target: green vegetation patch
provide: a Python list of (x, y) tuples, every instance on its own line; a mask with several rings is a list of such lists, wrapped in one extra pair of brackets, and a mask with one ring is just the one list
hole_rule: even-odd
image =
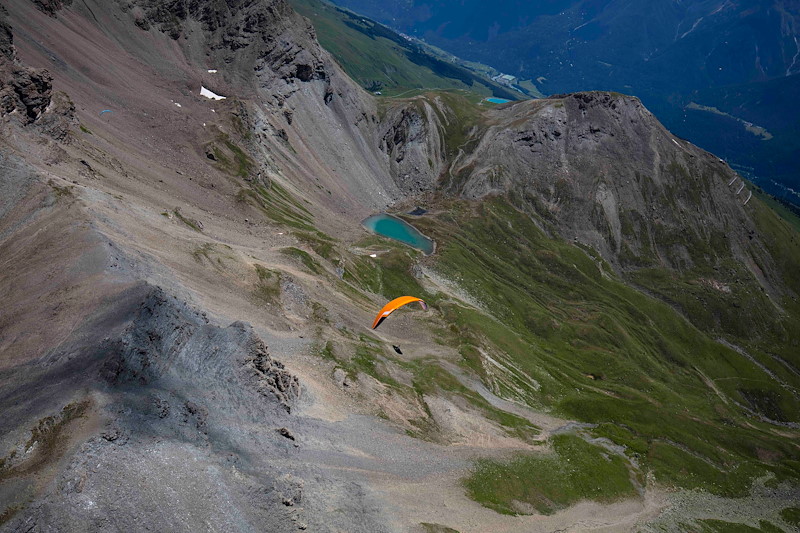
[(311, 247), (317, 255), (330, 261), (334, 259), (336, 240), (320, 231), (310, 232), (302, 231), (298, 231), (293, 233), (297, 238)]
[(663, 269), (643, 269), (630, 274), (635, 283), (645, 287), (659, 295), (665, 300), (680, 308), (696, 327), (704, 331), (741, 337), (752, 328), (773, 335), (781, 334), (782, 327), (780, 318), (774, 305), (769, 300), (752, 274), (741, 264), (729, 260), (713, 274), (694, 269), (680, 274)]
[(408, 391), (385, 371), (385, 363), (388, 359), (378, 340), (361, 334), (356, 342), (344, 341), (338, 351), (331, 340), (317, 346), (316, 354), (324, 359), (334, 361), (352, 378), (357, 378), (360, 373), (366, 374), (387, 386), (399, 392)]
[(745, 497), (749, 492), (750, 481), (758, 475), (758, 468), (753, 462), (731, 465), (728, 469), (718, 465), (701, 454), (691, 452), (690, 448), (669, 443), (656, 441), (649, 444), (646, 457), (656, 480), (664, 484), (690, 489), (702, 489), (711, 492), (732, 497)]
[[(415, 398), (421, 405), (427, 409), (424, 397), (428, 395), (445, 395), (458, 397), (463, 399), (489, 419), (497, 423), (510, 435), (529, 442), (539, 442), (534, 440), (540, 433), (540, 429), (526, 419), (493, 407), (480, 395), (461, 384), (456, 377), (432, 360), (415, 360), (409, 361), (390, 356), (379, 339), (362, 334), (349, 341), (343, 341), (337, 348), (331, 340), (318, 343), (314, 352), (321, 358), (335, 362), (354, 379), (361, 373), (372, 377), (407, 399)], [(417, 428), (408, 435), (426, 440), (436, 441), (438, 437), (438, 429), (429, 412), (427, 417), (408, 421)], [(398, 382), (389, 372), (387, 367), (391, 364), (398, 366), (411, 374), (411, 386)]]
[(281, 288), (281, 272), (269, 269), (261, 265), (256, 264), (255, 268), (258, 278), (254, 291), (254, 295), (257, 300), (268, 305), (280, 304)]
[[(700, 489), (726, 496), (747, 495), (753, 479), (771, 473), (779, 480), (799, 480), (798, 451), (790, 443), (795, 432), (785, 427), (776, 432), (752, 413), (795, 422), (799, 410), (795, 396), (765, 372), (764, 368), (796, 388), (796, 342), (790, 329), (765, 330), (765, 338), (776, 341), (769, 346), (753, 343), (744, 346), (753, 359), (717, 341), (718, 330), (700, 331), (670, 306), (625, 284), (592, 252), (546, 235), (528, 214), (516, 210), (499, 198), (476, 203), (452, 202), (436, 208), (436, 214), (419, 223), (440, 244), (434, 267), (439, 275), (455, 282), (480, 307), (473, 307), (439, 295), (436, 309), (448, 326), (437, 331), (441, 343), (458, 348), (463, 364), (483, 378), (498, 394), (581, 421), (599, 424), (594, 433), (626, 448), (626, 453), (662, 482), (679, 487)], [(681, 286), (681, 278), (666, 276), (659, 283)], [(796, 315), (788, 314), (785, 325), (797, 325)], [(486, 363), (488, 354), (502, 367)], [(786, 264), (799, 264), (791, 256), (787, 256)], [(740, 285), (752, 283), (743, 275)]]
[(318, 0), (291, 0), (292, 7), (312, 21), (321, 45), (333, 55), (349, 76), (366, 89), (373, 92), (380, 91), (385, 95), (406, 96), (415, 89), (466, 89), (485, 96), (493, 95), (512, 100), (517, 99), (520, 95), (492, 81), (484, 74), (451, 61), (451, 55), (442, 53), (438, 54), (433, 48), (409, 41), (387, 27), (351, 12)]
[(352, 356), (350, 362), (350, 368), (364, 373), (387, 385), (399, 388), (400, 384), (386, 373), (380, 369), (379, 364), (384, 356), (384, 352), (380, 345), (365, 340), (363, 340), (355, 346), (355, 352)]
[(64, 433), (70, 423), (84, 417), (91, 406), (89, 399), (78, 402), (73, 402), (65, 406), (59, 414), (40, 419), (37, 424), (31, 431), (31, 435), (25, 445), (26, 452), (33, 450), (32, 456), (23, 458), (21, 463), (14, 466), (9, 466), (16, 454), (13, 452), (4, 458), (0, 464), (0, 481), (13, 476), (28, 475), (36, 472), (49, 461), (59, 458), (63, 453), (67, 439)]
[[(226, 133), (220, 133), (217, 138), (206, 146), (206, 150), (208, 157), (213, 159), (219, 168), (230, 175), (242, 178), (246, 178), (250, 176), (255, 165), (254, 161), (241, 147), (231, 140), (230, 136)], [(239, 127), (243, 127), (240, 121), (242, 120), (235, 116), (234, 125), (236, 125), (238, 120)]]
[(214, 247), (213, 243), (205, 243), (196, 247), (192, 252), (193, 257), (198, 263), (202, 263), (204, 259), (207, 261), (212, 262), (210, 254), (212, 253)]
[(190, 219), (182, 215), (178, 206), (173, 211), (173, 215), (180, 221), (195, 231), (202, 232), (202, 231), (197, 222)]
[(543, 454), (520, 456), (506, 462), (483, 459), (476, 462), (473, 473), (463, 481), (470, 497), (484, 505), (504, 514), (531, 514), (532, 509), (543, 514), (550, 514), (585, 499), (606, 502), (634, 496), (636, 492), (630, 478), (627, 461), (585, 441), (579, 437), (565, 434), (556, 436), (551, 440), (555, 454)]
[(17, 504), (6, 508), (0, 515), (0, 526), (1, 526), (11, 519), (13, 516), (24, 508), (24, 504)]
[(12, 450), (9, 454), (4, 457), (0, 458), (0, 476), (2, 476), (2, 472), (6, 469), (9, 468), (13, 460), (16, 455), (16, 450)]
[(313, 224), (313, 214), (277, 182), (272, 181), (268, 188), (260, 184), (241, 189), (237, 194), (237, 201), (244, 203), (249, 203), (258, 207), (265, 216), (276, 223), (314, 234), (318, 233)]
[(497, 423), (510, 435), (527, 442), (538, 442), (534, 440), (540, 433), (540, 429), (528, 420), (517, 415), (504, 411), (493, 406), (479, 394), (463, 385), (455, 376), (434, 361), (430, 360), (423, 360), (419, 361), (405, 361), (401, 363), (403, 367), (413, 372), (413, 381), (412, 386), (420, 401), (424, 402), (424, 395), (440, 394), (444, 393), (465, 399), (471, 406), (479, 410), (488, 419)]
[(720, 520), (710, 519), (697, 521), (701, 528), (698, 532), (703, 533), (781, 533), (784, 531), (767, 521), (761, 520), (758, 527), (754, 527), (739, 523), (733, 523)]
[(317, 355), (318, 355), (324, 359), (331, 360), (336, 360), (335, 349), (332, 341), (326, 341), (324, 345), (318, 347), (316, 351)]
[(244, 178), (249, 176), (254, 165), (252, 159), (237, 145), (232, 142), (228, 139), (224, 140), (224, 144), (233, 155), (234, 161), (232, 170), (235, 175)]
[(450, 160), (452, 159), (462, 150), (469, 153), (481, 137), (474, 128), (482, 126), (481, 108), (477, 105), (480, 99), (468, 94), (455, 91), (437, 91), (425, 94), (425, 98), (429, 103), (436, 113), (443, 127), (442, 135), (446, 152)]
[(222, 247), (229, 252), (233, 250), (228, 245), (220, 245), (209, 242), (197, 246), (192, 250), (191, 254), (195, 261), (201, 264), (207, 264), (219, 270), (224, 267), (224, 260), (235, 260), (234, 256), (229, 253), (219, 251), (218, 247)]
[(780, 513), (781, 519), (790, 524), (800, 529), (800, 507), (790, 507), (788, 508), (784, 508)]
[(55, 194), (57, 199), (66, 198), (74, 198), (73, 187), (69, 185), (65, 186), (59, 186), (52, 180), (48, 180), (48, 184), (52, 189)]
[(387, 300), (406, 295), (413, 295), (421, 298), (431, 305), (435, 306), (437, 297), (425, 291), (414, 276), (412, 268), (420, 252), (393, 243), (388, 239), (383, 239), (384, 243), (391, 249), (375, 258), (360, 256), (351, 257), (344, 266), (343, 280), (360, 289), (384, 296)]
[(281, 254), (291, 257), (299, 261), (306, 269), (315, 274), (322, 274), (324, 271), (323, 267), (307, 252), (295, 247), (286, 247), (279, 250)]
[(79, 402), (73, 402), (65, 406), (57, 416), (49, 416), (41, 419), (35, 428), (31, 431), (31, 435), (26, 445), (26, 449), (30, 449), (34, 444), (38, 444), (45, 453), (49, 453), (60, 441), (60, 435), (64, 428), (71, 422), (84, 416), (91, 404), (89, 400), (84, 400)]
[(788, 202), (782, 200), (766, 193), (759, 187), (752, 184), (748, 184), (750, 189), (756, 197), (792, 226), (800, 234), (800, 208)]

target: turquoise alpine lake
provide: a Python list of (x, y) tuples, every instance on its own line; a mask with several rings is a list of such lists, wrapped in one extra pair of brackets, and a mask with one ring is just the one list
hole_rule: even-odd
[(498, 104), (507, 103), (511, 101), (509, 100), (500, 98), (490, 97), (485, 99), (487, 100), (487, 101)]
[(373, 215), (362, 221), (362, 225), (369, 230), (377, 234), (402, 242), (420, 250), (426, 255), (431, 254), (434, 250), (434, 241), (426, 237), (415, 228), (399, 218), (386, 214)]

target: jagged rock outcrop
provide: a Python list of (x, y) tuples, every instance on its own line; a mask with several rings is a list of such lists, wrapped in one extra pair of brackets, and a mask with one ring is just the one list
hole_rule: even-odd
[(379, 149), (388, 156), (390, 171), (399, 189), (407, 196), (430, 190), (436, 186), (439, 175), (444, 167), (445, 158), (440, 130), (442, 126), (436, 113), (428, 102), (415, 100), (407, 104), (391, 108), (381, 122)]
[(252, 66), (245, 72), (224, 71), (226, 76), (242, 78), (255, 75), (263, 84), (269, 85), (280, 79), (287, 84), (295, 80), (303, 82), (328, 78), (326, 68), (313, 26), (295, 12), (285, 0), (228, 0), (215, 2), (164, 0), (136, 0), (129, 3), (137, 25), (144, 30), (156, 28), (176, 40), (182, 36), (196, 44), (219, 64), (246, 64)]
[(13, 44), (13, 34), (12, 29), (6, 20), (8, 13), (4, 6), (0, 5), (0, 57), (1, 57), (7, 60), (13, 60), (15, 57), (15, 50)]
[(52, 76), (44, 69), (37, 69), (23, 66), (18, 60), (13, 42), (13, 36), (11, 27), (5, 20), (7, 14), (0, 10), (0, 116), (15, 114), (19, 121), (25, 125), (38, 119), (50, 103), (52, 88)]
[(78, 124), (75, 105), (66, 93), (59, 91), (55, 91), (52, 95), (47, 109), (36, 122), (36, 126), (40, 132), (48, 137), (60, 142), (69, 142), (70, 139), (68, 135), (71, 127)]
[(205, 316), (165, 293), (161, 288), (153, 288), (141, 304), (131, 324), (119, 339), (110, 343), (107, 349), (112, 356), (105, 362), (102, 372), (105, 379), (116, 386), (135, 383), (141, 386), (171, 384), (194, 388), (205, 384), (237, 397), (236, 388), (248, 387), (278, 403), (289, 412), (300, 393), (299, 381), (287, 371), (281, 363), (271, 358), (264, 343), (254, 333), (248, 324), (237, 322), (225, 328), (209, 325)]
[(58, 140), (65, 140), (68, 129), (74, 122), (75, 107), (63, 92), (53, 99), (52, 76), (46, 69), (27, 67), (18, 60), (16, 50), (14, 46), (12, 28), (5, 20), (7, 13), (0, 11), (0, 117), (7, 117), (22, 125), (38, 122), (42, 125), (41, 132)]
[(35, 121), (39, 118), (50, 103), (52, 88), (52, 78), (46, 70), (26, 67), (7, 61), (4, 65), (0, 65), (0, 113), (7, 116), (15, 112), (22, 123), (27, 124)]
[[(0, 370), (0, 404), (7, 415), (0, 423), (0, 472), (14, 477), (15, 488), (37, 496), (35, 502), (23, 502), (7, 511), (10, 529), (48, 527), (56, 523), (68, 530), (88, 530), (99, 520), (123, 530), (135, 521), (148, 527), (196, 530), (205, 522), (248, 532), (262, 526), (275, 531), (295, 531), (300, 518), (303, 480), (275, 470), (267, 462), (252, 470), (240, 456), (230, 452), (244, 445), (258, 456), (271, 457), (293, 444), (280, 435), (254, 441), (246, 436), (248, 426), (271, 428), (292, 425), (288, 412), (300, 393), (298, 380), (268, 354), (266, 347), (249, 326), (238, 321), (227, 327), (213, 326), (203, 313), (159, 288), (140, 283), (116, 295), (56, 348), (29, 363)], [(123, 482), (143, 476), (149, 481), (120, 499)], [(163, 513), (152, 504), (177, 493), (181, 496)], [(52, 483), (34, 486), (38, 475), (55, 476)], [(17, 501), (15, 495), (4, 493), (2, 504)], [(192, 518), (173, 521), (176, 509)], [(79, 503), (89, 496), (94, 503), (90, 509)], [(211, 501), (214, 517), (202, 516)], [(66, 450), (68, 459), (59, 464)], [(297, 507), (288, 511), (289, 502)]]
[(66, 6), (70, 6), (72, 4), (72, 0), (32, 0), (36, 7), (42, 11), (50, 16), (55, 16), (57, 12)]
[[(248, 347), (249, 352), (246, 358), (246, 367), (258, 391), (264, 396), (276, 398), (285, 409), (290, 412), (301, 391), (298, 379), (286, 370), (283, 364), (269, 356), (266, 346), (260, 339), (254, 338)], [(242, 323), (236, 323), (230, 327), (250, 328)]]

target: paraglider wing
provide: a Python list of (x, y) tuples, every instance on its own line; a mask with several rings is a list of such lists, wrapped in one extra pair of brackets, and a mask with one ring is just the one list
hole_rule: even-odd
[(382, 322), (386, 318), (394, 311), (400, 307), (413, 302), (419, 302), (420, 306), (425, 310), (427, 310), (427, 304), (422, 299), (410, 296), (402, 296), (391, 301), (384, 306), (380, 311), (373, 322), (372, 329), (377, 328)]
[(104, 110), (103, 110), (98, 114), (101, 116), (105, 113), (111, 113), (112, 111), (113, 110), (106, 109)]

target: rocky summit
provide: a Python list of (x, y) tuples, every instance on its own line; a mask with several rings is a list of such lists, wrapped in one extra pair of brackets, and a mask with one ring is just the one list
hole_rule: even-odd
[[(0, 531), (345, 531), (349, 532), (792, 531), (800, 525), (800, 277), (800, 221), (719, 158), (672, 134), (633, 96), (597, 90), (496, 104), (486, 99), (488, 84), (374, 95), (350, 78), (367, 56), (386, 72), (408, 67), (390, 45), (404, 39), (352, 13), (309, 21), (284, 0), (167, 1), (163, 0), (6, 1), (0, 16)], [(377, 213), (391, 214), (436, 242), (431, 255), (366, 229), (361, 221)], [(365, 27), (381, 56), (353, 54), (345, 37), (323, 49), (316, 36), (346, 35)], [(421, 298), (427, 305), (401, 307), (372, 330), (376, 312), (399, 295)], [(403, 57), (438, 66), (418, 50)]]

